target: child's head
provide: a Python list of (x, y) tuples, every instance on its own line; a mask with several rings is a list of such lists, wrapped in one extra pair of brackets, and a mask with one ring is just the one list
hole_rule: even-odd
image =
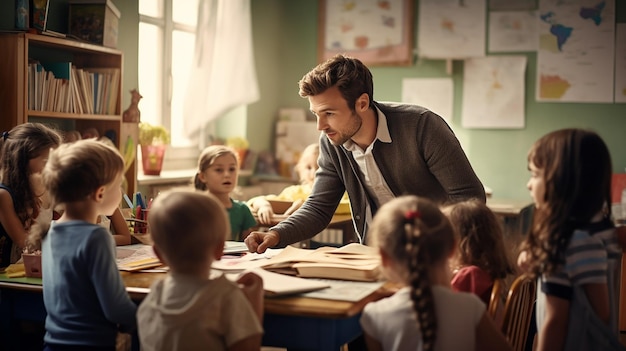
[(310, 184), (314, 183), (315, 173), (319, 167), (317, 162), (319, 155), (319, 144), (315, 143), (307, 146), (303, 151), (295, 167), (295, 170), (298, 175), (301, 184)]
[(40, 173), (46, 163), (51, 149), (60, 146), (62, 139), (60, 134), (54, 130), (40, 123), (24, 123), (2, 133), (0, 137), (1, 156), (0, 173), (0, 181), (5, 185), (11, 188), (14, 196), (14, 206), (19, 219), (28, 227), (30, 223), (29, 218), (37, 218), (39, 211), (39, 207), (36, 197), (42, 194), (34, 194), (29, 181), (31, 174)]
[(239, 170), (237, 153), (231, 148), (223, 145), (211, 145), (203, 150), (199, 157), (198, 166), (198, 170), (195, 176), (194, 181), (195, 188), (201, 190), (207, 190), (212, 193), (229, 193), (233, 191), (237, 184), (238, 170)]
[(599, 135), (589, 130), (577, 129), (562, 129), (547, 134), (536, 141), (531, 148), (528, 155), (528, 167), (531, 174), (527, 186), (536, 205), (532, 228), (525, 247), (530, 252), (531, 269), (534, 274), (552, 271), (563, 259), (562, 255), (570, 240), (574, 229), (590, 222), (593, 217), (603, 212), (606, 216), (610, 216), (612, 166), (609, 150)]
[(531, 177), (527, 185), (538, 210), (544, 209), (560, 217), (574, 217), (579, 220), (587, 222), (606, 205), (611, 203), (611, 186), (612, 168), (610, 154), (606, 145), (599, 135), (589, 130), (577, 129), (562, 129), (547, 134), (536, 141), (531, 148), (528, 154), (528, 166), (531, 173)]
[(219, 259), (223, 250), (225, 238), (231, 234), (230, 225), (224, 208), (215, 197), (207, 193), (174, 190), (159, 194), (153, 203), (148, 220), (155, 249), (159, 255), (170, 267), (174, 272), (193, 273), (209, 267), (213, 259)]
[(395, 274), (403, 278), (410, 287), (413, 304), (423, 337), (424, 350), (429, 350), (433, 348), (436, 337), (437, 324), (431, 287), (432, 271), (443, 266), (447, 267), (447, 261), (454, 252), (456, 245), (455, 233), (448, 219), (440, 210), (436, 204), (425, 198), (420, 198), (411, 195), (398, 197), (390, 201), (381, 207), (374, 217), (370, 231), (373, 244), (380, 248), (383, 265), (387, 268), (392, 268), (396, 270)]
[(484, 202), (473, 199), (459, 202), (444, 208), (443, 213), (447, 215), (459, 238), (458, 250), (455, 263), (460, 267), (475, 265), (489, 273), (492, 279), (502, 279), (515, 272), (504, 244), (503, 230), (499, 219)]
[(103, 199), (103, 210), (108, 216), (118, 207), (121, 200), (121, 187), (124, 165), (123, 159), (117, 150), (101, 142), (91, 139), (86, 139), (60, 145), (56, 150), (52, 151), (42, 175), (44, 184), (54, 204), (66, 204), (78, 201), (82, 201), (95, 194)]

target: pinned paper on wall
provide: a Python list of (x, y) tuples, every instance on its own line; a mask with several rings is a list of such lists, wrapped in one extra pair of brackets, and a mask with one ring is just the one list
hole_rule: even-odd
[(317, 122), (295, 121), (278, 121), (276, 127), (276, 133), (275, 137), (276, 143), (276, 159), (278, 162), (279, 174), (285, 177), (295, 179), (297, 178), (293, 170), (293, 167), (299, 158), (302, 152), (307, 145), (319, 142), (320, 133), (317, 129)]
[(453, 112), (453, 82), (452, 78), (406, 78), (402, 80), (402, 102), (418, 105), (427, 108), (440, 116), (449, 124), (452, 122)]

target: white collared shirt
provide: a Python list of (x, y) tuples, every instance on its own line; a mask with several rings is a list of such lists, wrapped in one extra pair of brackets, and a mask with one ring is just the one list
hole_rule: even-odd
[[(367, 191), (379, 207), (395, 197), (389, 187), (375, 161), (372, 151), (376, 140), (386, 143), (391, 143), (392, 141), (388, 130), (386, 117), (377, 107), (376, 109), (378, 120), (377, 132), (376, 137), (368, 147), (364, 150), (351, 140), (346, 141), (343, 145), (346, 150), (351, 151), (354, 158), (360, 170)], [(367, 208), (366, 223), (371, 224), (372, 215), (370, 206), (368, 202)]]

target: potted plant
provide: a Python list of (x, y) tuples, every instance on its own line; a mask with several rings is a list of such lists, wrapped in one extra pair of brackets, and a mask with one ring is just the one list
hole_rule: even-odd
[(143, 171), (145, 175), (160, 175), (166, 146), (170, 143), (170, 132), (162, 126), (158, 125), (152, 125), (148, 123), (142, 122), (139, 125), (139, 143), (141, 148)]

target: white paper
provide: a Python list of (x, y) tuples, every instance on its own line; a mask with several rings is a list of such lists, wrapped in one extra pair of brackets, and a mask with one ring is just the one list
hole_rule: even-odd
[(483, 58), (465, 59), (464, 70), (462, 114), (462, 125), (466, 128), (523, 128), (525, 112), (524, 103), (526, 56), (491, 56)]
[(626, 23), (618, 23), (616, 27), (615, 68), (615, 98), (614, 96), (615, 103), (622, 103), (626, 102)]
[(406, 78), (402, 80), (402, 102), (418, 105), (429, 109), (440, 116), (450, 124), (453, 116), (453, 82), (452, 78)]
[(614, 0), (595, 1), (585, 0), (574, 2), (566, 2), (555, 0), (540, 0), (539, 4), (538, 27), (539, 45), (537, 57), (536, 99), (540, 101), (561, 102), (598, 102), (611, 103), (614, 99), (614, 70), (615, 4)]
[(381, 281), (377, 282), (361, 282), (337, 280), (325, 279), (311, 279), (329, 284), (329, 288), (302, 294), (302, 296), (312, 298), (333, 300), (357, 302), (368, 296), (380, 288), (385, 283)]
[(489, 52), (511, 52), (536, 51), (538, 41), (536, 33), (537, 21), (537, 11), (510, 11), (506, 12), (490, 12), (489, 19)]
[(480, 57), (485, 56), (486, 38), (486, 0), (419, 0), (418, 37), (418, 56), (426, 58), (457, 58)]

